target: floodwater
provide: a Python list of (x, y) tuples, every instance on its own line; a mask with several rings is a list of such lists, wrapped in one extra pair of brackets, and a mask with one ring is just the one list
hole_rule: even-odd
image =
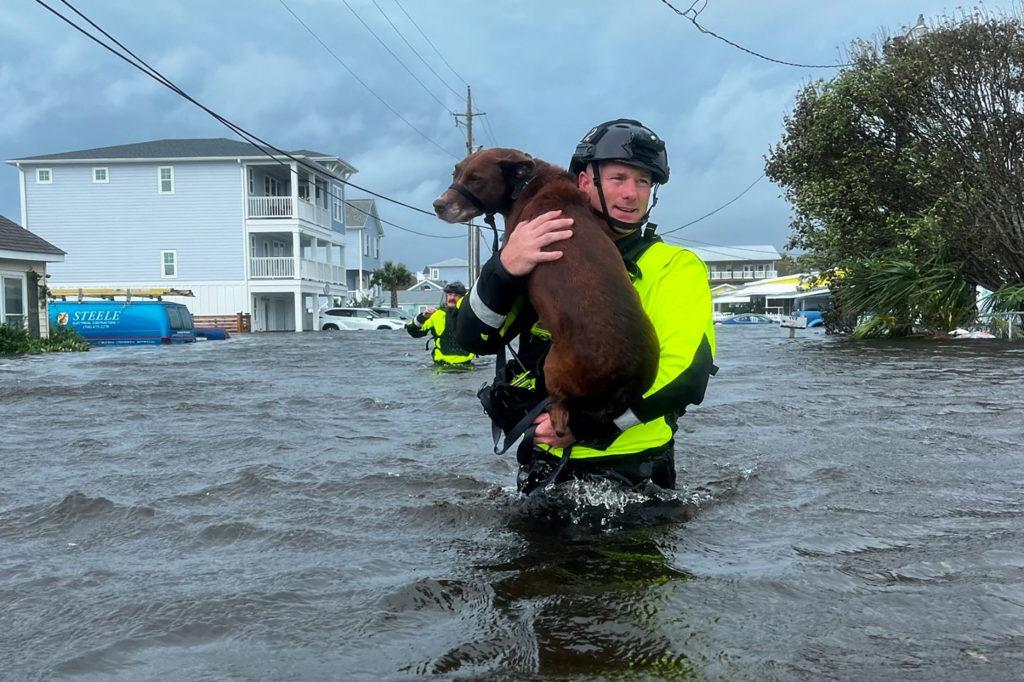
[(398, 331), (256, 335), (186, 347), (98, 349), (87, 353), (0, 360), (0, 679), (386, 680), (435, 675), (445, 679), (980, 680), (1020, 679), (1024, 656), (1024, 346), (991, 341), (852, 343), (801, 330), (793, 341), (780, 329), (720, 327), (718, 365), (706, 402), (683, 419), (677, 442), (681, 489), (672, 494), (577, 485), (526, 501), (513, 492), (513, 458), (490, 454), (489, 429), (474, 394), (491, 370), (435, 375), (421, 343)]

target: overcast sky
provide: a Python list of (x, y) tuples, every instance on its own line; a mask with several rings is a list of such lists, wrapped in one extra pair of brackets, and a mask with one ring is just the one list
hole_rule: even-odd
[[(476, 119), (476, 143), (517, 148), (564, 166), (577, 140), (595, 123), (617, 117), (638, 118), (667, 140), (672, 176), (652, 217), (666, 231), (707, 213), (735, 197), (763, 173), (763, 157), (780, 138), (783, 122), (804, 82), (834, 76), (836, 69), (797, 68), (767, 62), (705, 35), (658, 0), (506, 0), (283, 0), (319, 37), (337, 59), (292, 16), (281, 0), (78, 0), (78, 9), (210, 108), (284, 149), (308, 148), (339, 155), (360, 169), (353, 182), (424, 208), (449, 184), (452, 165), (466, 152), (464, 131), (455, 127), (450, 111), (465, 111), (465, 83), (472, 85), (476, 110), (486, 112), (489, 128)], [(0, 2), (0, 160), (166, 138), (234, 137), (219, 122), (86, 39), (31, 0)], [(933, 1), (710, 0), (698, 20), (709, 29), (752, 50), (780, 60), (810, 64), (842, 62), (849, 41), (913, 25), (919, 13), (933, 19), (958, 5)], [(781, 249), (787, 239), (790, 211), (777, 188), (764, 178), (736, 203), (673, 236), (711, 244), (772, 244)], [(385, 227), (384, 256), (419, 270), (428, 262), (465, 254), (465, 230), (378, 200), (381, 217), (416, 231), (460, 238), (428, 238)], [(20, 220), (18, 172), (6, 163), (0, 169), (0, 214)], [(425, 85), (421, 86), (357, 19), (353, 9)], [(338, 58), (409, 123), (401, 121), (338, 62)], [(434, 75), (401, 39), (388, 18), (447, 85)], [(416, 24), (455, 71), (449, 69), (416, 28)], [(997, 10), (1012, 4), (1006, 0), (986, 3)], [(683, 11), (690, 2), (671, 0)]]

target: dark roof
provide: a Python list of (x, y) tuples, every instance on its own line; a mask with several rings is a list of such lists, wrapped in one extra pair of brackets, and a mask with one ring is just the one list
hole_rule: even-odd
[[(13, 161), (91, 160), (96, 159), (151, 159), (223, 157), (227, 158), (250, 157), (264, 157), (265, 155), (254, 146), (245, 142), (223, 138), (211, 139), (168, 139), (35, 156), (17, 159)], [(337, 158), (336, 156), (303, 150), (288, 152), (296, 156)]]
[(337, 158), (337, 156), (320, 152), (302, 149), (298, 150), (293, 150), (288, 153), (297, 156), (303, 156), (311, 158)]
[(0, 250), (6, 250), (33, 253), (42, 253), (64, 255), (65, 252), (5, 217), (0, 214)]
[(367, 221), (367, 214), (377, 215), (375, 203), (374, 199), (351, 199), (346, 201), (345, 212), (345, 221), (346, 227), (356, 228), (360, 228), (364, 227)]

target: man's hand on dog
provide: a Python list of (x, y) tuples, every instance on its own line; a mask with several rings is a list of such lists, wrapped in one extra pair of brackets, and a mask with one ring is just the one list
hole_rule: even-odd
[(540, 215), (529, 221), (519, 223), (509, 237), (500, 254), (501, 263), (510, 274), (521, 277), (529, 274), (540, 263), (558, 260), (563, 254), (561, 250), (544, 251), (544, 247), (571, 237), (573, 233), (570, 227), (573, 223), (573, 218), (560, 218), (561, 210), (555, 210)]
[(553, 447), (564, 448), (576, 441), (575, 437), (569, 430), (561, 437), (558, 436), (553, 427), (549, 413), (544, 412), (535, 418), (533, 423), (536, 427), (533, 439), (534, 443), (547, 445)]

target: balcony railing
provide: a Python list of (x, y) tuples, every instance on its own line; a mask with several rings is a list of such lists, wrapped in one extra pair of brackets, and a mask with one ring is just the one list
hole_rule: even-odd
[(771, 271), (764, 270), (760, 271), (709, 271), (710, 280), (751, 280), (773, 278), (778, 276), (777, 271)]
[(327, 209), (300, 198), (299, 203), (299, 217), (315, 224), (329, 228), (331, 227), (330, 215)]
[[(254, 279), (290, 279), (295, 278), (295, 258), (289, 256), (285, 257), (251, 257), (250, 262), (250, 277)], [(306, 259), (301, 259), (299, 272), (302, 279), (339, 284), (345, 283), (345, 267)]]
[(250, 278), (272, 279), (293, 278), (295, 275), (295, 269), (294, 264), (296, 260), (292, 257), (252, 257), (250, 260)]
[(301, 260), (301, 274), (303, 279), (340, 284), (345, 283), (345, 268), (341, 266), (304, 259)]
[(292, 204), (292, 198), (285, 196), (250, 196), (248, 199), (248, 218), (291, 218), (293, 213)]

